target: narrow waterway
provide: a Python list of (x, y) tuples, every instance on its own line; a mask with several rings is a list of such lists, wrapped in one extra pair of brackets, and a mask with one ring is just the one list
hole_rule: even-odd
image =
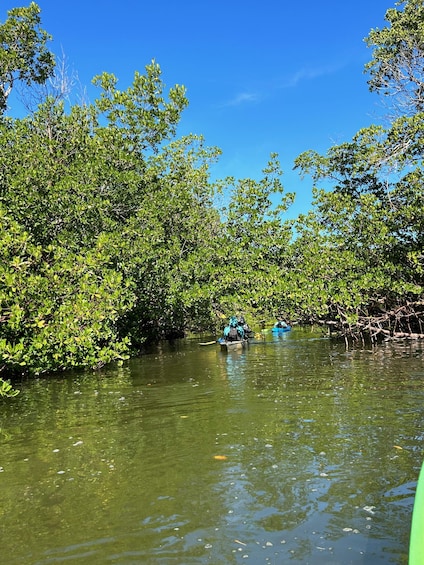
[(122, 367), (110, 367), (103, 371), (23, 382), (19, 397), (0, 403), (0, 520), (1, 536), (0, 563), (5, 565), (96, 564), (267, 564), (301, 563), (306, 564), (407, 563), (411, 514), (417, 477), (423, 456), (424, 392), (424, 343), (383, 344), (372, 350), (350, 350), (310, 332), (295, 330), (282, 336), (254, 341), (245, 352), (222, 353), (216, 345), (200, 346), (197, 340), (184, 340), (161, 346)]

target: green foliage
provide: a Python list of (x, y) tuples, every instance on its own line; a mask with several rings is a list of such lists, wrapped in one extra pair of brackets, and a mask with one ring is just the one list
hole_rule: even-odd
[(193, 319), (194, 311), (200, 312), (198, 301), (204, 302), (198, 292), (199, 280), (197, 276), (201, 271), (205, 255), (202, 251), (211, 243), (211, 230), (215, 229), (218, 222), (216, 211), (212, 207), (214, 188), (208, 177), (208, 167), (217, 157), (217, 150), (204, 147), (203, 139), (195, 136), (188, 136), (172, 142), (162, 148), (160, 153), (151, 155), (146, 159), (143, 176), (145, 180), (146, 192), (132, 218), (109, 240), (109, 244), (118, 251), (117, 266), (126, 278), (130, 277), (136, 284), (138, 298), (136, 307), (123, 322), (136, 346), (144, 336), (156, 337), (165, 335), (171, 330), (181, 330), (191, 323), (198, 324), (198, 318)]
[(102, 89), (100, 97), (95, 103), (96, 107), (106, 120), (107, 124), (106, 128), (99, 127), (97, 135), (118, 133), (121, 149), (125, 148), (130, 151), (139, 153), (148, 150), (157, 150), (158, 146), (164, 139), (168, 139), (174, 135), (180, 118), (181, 111), (186, 107), (188, 102), (185, 96), (185, 90), (183, 86), (177, 85), (168, 92), (169, 102), (164, 101), (163, 94), (164, 85), (161, 79), (161, 70), (158, 64), (153, 61), (145, 69), (145, 74), (135, 73), (133, 83), (126, 91), (119, 91), (116, 87), (118, 81), (114, 75), (107, 73), (97, 76), (93, 79), (93, 83)]
[(346, 327), (356, 323), (359, 316), (377, 314), (422, 298), (424, 287), (423, 175), (422, 171), (423, 145), (423, 107), (422, 72), (424, 52), (423, 2), (398, 2), (399, 9), (389, 9), (385, 15), (390, 27), (371, 31), (366, 41), (374, 49), (373, 58), (366, 68), (370, 75), (370, 89), (391, 97), (396, 112), (387, 128), (375, 125), (361, 130), (350, 141), (330, 148), (324, 156), (310, 150), (297, 157), (295, 164), (303, 174), (311, 174), (315, 189), (314, 210), (306, 217), (300, 217), (295, 229), (299, 236), (292, 246), (291, 267), (293, 290), (286, 298), (285, 307), (305, 318), (339, 322)]
[(293, 201), (295, 194), (289, 193), (285, 194), (281, 181), (281, 171), (277, 155), (272, 153), (269, 163), (263, 171), (264, 176), (260, 181), (227, 179), (227, 189), (231, 190), (231, 196), (227, 207), (223, 210), (224, 220), (220, 233), (216, 239), (213, 282), (219, 279), (219, 284), (209, 290), (215, 293), (215, 300), (225, 312), (241, 312), (262, 317), (275, 311), (278, 306), (280, 295), (286, 284), (285, 274), (286, 254), (289, 242), (292, 236), (291, 223), (283, 220), (283, 215)]
[(1, 378), (0, 379), (0, 398), (10, 398), (14, 397), (18, 395), (20, 391), (16, 389), (14, 389), (10, 383), (10, 382), (6, 381)]
[[(300, 237), (295, 246), (297, 261), (301, 266), (302, 276), (312, 277), (312, 272), (316, 273), (314, 278), (319, 284), (309, 285), (304, 277), (296, 283), (299, 288), (309, 288), (310, 298), (317, 307), (315, 315), (332, 317), (335, 311), (351, 321), (360, 313), (366, 312), (371, 303), (388, 305), (418, 298), (422, 294), (424, 281), (422, 273), (423, 227), (422, 171), (418, 168), (412, 171), (405, 155), (387, 158), (387, 147), (397, 132), (398, 120), (390, 131), (374, 127), (358, 132), (351, 142), (331, 148), (325, 156), (319, 156), (312, 152), (300, 156), (296, 163), (304, 172), (312, 173), (315, 182), (332, 182), (334, 192), (315, 191), (315, 213), (309, 216), (308, 225), (301, 221), (297, 227)], [(320, 242), (317, 247), (312, 241)]]
[[(359, 315), (381, 311), (413, 301), (421, 300), (424, 290), (423, 175), (422, 171), (423, 145), (423, 125), (421, 79), (424, 46), (423, 7), (421, 2), (400, 2), (404, 10), (388, 10), (386, 19), (392, 27), (372, 31), (367, 39), (368, 44), (374, 47), (373, 59), (367, 66), (371, 76), (370, 88), (384, 94), (403, 96), (398, 100), (397, 113), (389, 127), (372, 126), (359, 131), (351, 141), (330, 148), (325, 156), (310, 151), (298, 156), (295, 165), (305, 174), (311, 174), (314, 185), (323, 185), (328, 190), (315, 190), (315, 210), (306, 220), (301, 218), (297, 226), (300, 236), (294, 247), (293, 264), (295, 268), (297, 293), (291, 306), (300, 313), (350, 324), (355, 322)], [(307, 290), (310, 295), (305, 303)], [(402, 109), (406, 114), (398, 115)]]
[(24, 231), (0, 209), (1, 224), (0, 233), (1, 251), (0, 280), (0, 368), (9, 372), (42, 372), (82, 366), (98, 367), (112, 360), (126, 358), (129, 340), (118, 338), (117, 321), (133, 304), (134, 296), (129, 283), (124, 281), (121, 275), (109, 267), (110, 258), (99, 247), (84, 253), (74, 254), (63, 248), (53, 245), (44, 248), (33, 243), (28, 233)]
[[(172, 139), (182, 111), (187, 104), (183, 86), (170, 89), (167, 102), (159, 66), (153, 62), (142, 76), (136, 72), (133, 84), (126, 91), (117, 91), (117, 79), (108, 73), (94, 79), (103, 91), (91, 106), (73, 106), (67, 114), (64, 104), (52, 97), (45, 100), (35, 113), (21, 120), (3, 119), (0, 125), (0, 140), (5, 150), (0, 156), (0, 200), (17, 236), (28, 239), (29, 258), (25, 257), (19, 271), (26, 279), (11, 305), (5, 297), (2, 306), (6, 312), (1, 329), (3, 361), (8, 371), (29, 369), (36, 372), (84, 365), (97, 366), (126, 355), (129, 346), (138, 349), (147, 337), (160, 337), (170, 331), (183, 330), (194, 316), (193, 323), (210, 324), (211, 313), (205, 295), (199, 301), (197, 281), (192, 292), (193, 279), (204, 242), (208, 241), (219, 220), (212, 205), (214, 188), (209, 180), (208, 166), (219, 155), (219, 150), (205, 148), (202, 137), (190, 136), (177, 140)], [(14, 257), (5, 247), (4, 266), (15, 275)], [(14, 281), (6, 276), (5, 296)]]
[[(101, 94), (92, 104), (67, 106), (56, 97), (47, 95), (33, 113), (20, 120), (0, 116), (0, 369), (7, 373), (55, 371), (75, 367), (97, 367), (139, 351), (145, 340), (177, 335), (187, 329), (215, 329), (223, 314), (244, 313), (251, 322), (280, 313), (303, 320), (337, 321), (349, 327), (362, 314), (422, 297), (424, 284), (423, 217), (423, 119), (417, 86), (422, 52), (421, 27), (412, 8), (415, 4), (407, 1), (402, 12), (388, 10), (389, 29), (372, 31), (367, 41), (375, 48), (373, 61), (369, 64), (371, 90), (394, 89), (403, 69), (400, 56), (406, 55), (410, 68), (409, 83), (399, 82), (413, 103), (386, 128), (375, 125), (360, 130), (350, 141), (330, 148), (324, 156), (309, 150), (298, 157), (295, 164), (302, 174), (311, 174), (315, 189), (314, 209), (294, 223), (282, 219), (295, 196), (284, 192), (277, 155), (273, 154), (260, 180), (229, 178), (212, 183), (209, 168), (219, 157), (220, 149), (206, 147), (202, 136), (175, 137), (181, 114), (187, 105), (184, 86), (176, 85), (166, 93), (159, 65), (153, 61), (122, 91), (114, 74), (105, 73), (93, 79)], [(13, 81), (44, 82), (52, 70), (53, 59), (45, 47), (48, 36), (39, 26), (39, 7), (32, 5), (14, 10), (0, 30), (2, 42), (18, 28), (25, 41), (16, 44), (22, 58), (3, 50), (7, 63), (0, 78), (4, 106)], [(226, 205), (217, 208), (217, 195)], [(28, 34), (22, 34), (21, 19)]]
[(422, 279), (399, 248), (399, 240), (390, 228), (390, 221), (386, 216), (386, 209), (374, 195), (366, 194), (360, 196), (358, 201), (353, 201), (350, 195), (316, 191), (316, 212), (311, 212), (307, 218), (301, 217), (297, 225), (298, 238), (292, 247), (292, 263), (290, 267), (290, 279), (293, 286), (287, 296), (285, 308), (305, 319), (318, 320), (335, 320), (353, 323), (359, 314), (367, 313), (370, 306), (387, 307), (393, 300), (404, 301), (422, 293)]
[(33, 83), (44, 83), (52, 74), (54, 66), (54, 57), (48, 50), (46, 45), (50, 37), (40, 26), (40, 8), (34, 1), (27, 7), (15, 8), (9, 11), (7, 20), (0, 25), (0, 115), (6, 110), (8, 97), (16, 81), (20, 81), (29, 86)]
[(373, 29), (365, 40), (368, 46), (373, 48), (373, 59), (366, 65), (366, 69), (371, 76), (368, 82), (370, 89), (389, 97), (403, 115), (411, 115), (424, 110), (424, 92), (422, 78), (422, 72), (424, 61), (424, 6), (422, 0), (404, 0), (397, 3), (398, 7), (387, 10), (385, 18), (389, 25), (381, 29)]

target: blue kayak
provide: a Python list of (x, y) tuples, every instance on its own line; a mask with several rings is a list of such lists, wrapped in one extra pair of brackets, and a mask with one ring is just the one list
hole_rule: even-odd
[(272, 332), (275, 333), (283, 333), (291, 330), (291, 326), (289, 325), (285, 326), (287, 327), (277, 327), (275, 325), (272, 329)]

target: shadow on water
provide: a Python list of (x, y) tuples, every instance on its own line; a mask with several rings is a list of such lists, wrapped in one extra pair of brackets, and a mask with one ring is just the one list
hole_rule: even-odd
[(0, 511), (3, 529), (2, 554), (7, 564), (96, 563), (138, 564), (241, 563), (406, 563), (414, 491), (422, 456), (424, 377), (422, 344), (384, 344), (377, 348), (346, 351), (343, 346), (299, 329), (281, 336), (255, 340), (246, 351), (225, 353), (216, 345), (201, 347), (195, 339), (161, 345), (123, 367), (110, 367), (101, 372), (27, 382), (18, 398), (2, 406)]

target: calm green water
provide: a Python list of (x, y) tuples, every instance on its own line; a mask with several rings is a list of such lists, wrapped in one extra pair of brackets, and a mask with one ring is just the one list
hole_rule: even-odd
[(9, 565), (88, 564), (285, 564), (407, 563), (411, 514), (417, 477), (423, 456), (424, 404), (424, 344), (384, 344), (373, 351), (350, 350), (296, 329), (279, 339), (268, 335), (266, 341), (253, 343), (245, 353), (222, 353), (216, 345), (201, 347), (197, 341), (183, 341), (160, 348), (124, 366), (95, 373), (23, 383), (18, 398), (0, 404), (0, 522), (1, 534), (0, 563)]

